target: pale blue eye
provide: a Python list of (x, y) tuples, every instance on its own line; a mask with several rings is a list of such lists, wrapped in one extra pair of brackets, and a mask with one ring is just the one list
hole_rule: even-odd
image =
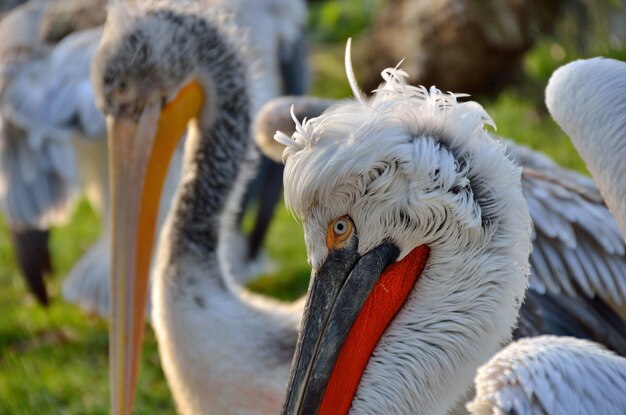
[(346, 220), (342, 219), (336, 221), (333, 228), (334, 232), (338, 235), (342, 235), (346, 233), (348, 229), (348, 224)]

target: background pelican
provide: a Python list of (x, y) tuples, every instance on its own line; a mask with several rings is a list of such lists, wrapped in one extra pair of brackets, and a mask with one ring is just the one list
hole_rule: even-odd
[[(1, 39), (0, 86), (2, 124), (0, 146), (0, 172), (2, 176), (0, 191), (0, 206), (11, 231), (19, 262), (37, 298), (44, 303), (48, 301), (42, 276), (51, 269), (47, 245), (49, 227), (66, 219), (70, 212), (80, 179), (92, 204), (101, 215), (105, 212), (106, 176), (100, 171), (105, 168), (106, 148), (104, 119), (94, 106), (87, 77), (91, 58), (99, 37), (99, 30), (87, 30), (68, 37), (55, 46), (49, 38), (58, 38), (60, 26), (57, 11), (60, 3), (33, 2), (17, 7), (0, 22)], [(72, 2), (79, 7), (81, 2)], [(93, 5), (94, 1), (84, 2)]]
[[(553, 117), (561, 127), (570, 137), (594, 178), (622, 230), (622, 234), (626, 239), (626, 183), (622, 179), (626, 173), (626, 164), (624, 160), (626, 153), (626, 63), (611, 59), (596, 58), (589, 60), (582, 60), (563, 66), (553, 74), (546, 89), (546, 103)], [(590, 84), (598, 89), (593, 89)]]
[(152, 322), (157, 336), (163, 368), (181, 413), (275, 413), (280, 407), (296, 337), (296, 328), (301, 314), (295, 308), (251, 295), (233, 283), (231, 272), (217, 252), (219, 240), (235, 217), (244, 182), (235, 187), (237, 178), (250, 175), (245, 168), (252, 145), (250, 138), (251, 91), (248, 73), (251, 59), (241, 49), (242, 35), (223, 14), (206, 8), (203, 3), (182, 5), (140, 2), (111, 8), (93, 67), (93, 81), (99, 107), (107, 114), (112, 172), (113, 279), (111, 345), (112, 413), (129, 413), (132, 404), (138, 352), (142, 336), (144, 307), (155, 220), (154, 201), (158, 199), (163, 179), (155, 167), (166, 163), (189, 124), (182, 184), (161, 235), (154, 275)]

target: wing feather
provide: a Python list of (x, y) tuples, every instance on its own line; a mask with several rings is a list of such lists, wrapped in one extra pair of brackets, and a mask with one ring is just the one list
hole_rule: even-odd
[(626, 396), (623, 392), (626, 385), (626, 359), (616, 355), (593, 342), (565, 337), (542, 336), (514, 342), (502, 350), (478, 370), (475, 380), (476, 388), (476, 395), (473, 401), (467, 404), (467, 408), (470, 413), (479, 415), (500, 414), (532, 415), (539, 414), (581, 414), (600, 413), (610, 415), (626, 414)]
[(530, 290), (526, 294), (526, 299), (520, 310), (519, 322), (518, 327), (513, 334), (516, 339), (544, 334), (549, 334), (563, 336), (571, 336), (591, 340), (602, 344), (621, 355), (626, 357), (626, 323), (615, 313), (611, 307), (600, 298), (591, 299), (583, 296), (575, 297), (570, 297), (563, 294), (540, 293)]
[(17, 67), (1, 73), (6, 76), (0, 83), (5, 86), (0, 105), (0, 114), (2, 121), (0, 128), (0, 183), (0, 206), (10, 226), (16, 229), (44, 229), (65, 219), (71, 211), (76, 191), (77, 175), (76, 156), (73, 141), (74, 137), (106, 138), (105, 118), (96, 108), (89, 78), (91, 61), (101, 33), (100, 28), (73, 34), (68, 36), (54, 48), (45, 49), (42, 45), (32, 45), (31, 59), (21, 59), (16, 63), (10, 49), (4, 52), (0, 64), (5, 70), (13, 64)]
[(563, 293), (573, 297), (583, 295), (592, 298), (596, 296), (619, 305), (626, 304), (626, 247), (617, 224), (604, 203), (599, 191), (591, 179), (580, 174), (561, 168), (545, 156), (520, 145), (508, 142), (508, 153), (522, 168), (522, 187), (534, 223), (533, 250), (531, 257), (532, 273), (530, 287), (556, 294)]

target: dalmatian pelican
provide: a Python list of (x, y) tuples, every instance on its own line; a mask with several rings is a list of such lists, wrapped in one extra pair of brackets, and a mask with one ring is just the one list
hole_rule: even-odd
[(245, 182), (237, 178), (249, 175), (247, 164), (252, 146), (250, 131), (251, 106), (249, 69), (252, 65), (249, 49), (240, 44), (245, 36), (226, 15), (201, 3), (168, 4), (163, 2), (136, 2), (110, 8), (101, 43), (94, 59), (92, 78), (98, 106), (106, 115), (109, 134), (112, 200), (112, 259), (111, 372), (112, 414), (126, 414), (131, 412), (139, 348), (141, 343), (150, 257), (156, 219), (156, 205), (164, 178), (161, 167), (167, 163), (182, 134), (187, 131), (186, 151), (181, 183), (171, 211), (161, 233), (154, 274), (152, 297), (152, 320), (158, 341), (163, 367), (180, 413), (236, 414), (277, 412), (284, 392), (301, 314), (294, 305), (284, 305), (246, 293), (233, 282), (231, 272), (218, 253), (218, 245), (223, 229), (236, 220), (236, 207)]
[[(528, 249), (518, 257), (530, 238), (529, 216), (523, 198), (519, 172), (508, 159), (504, 150), (483, 130), (490, 119), (481, 107), (471, 102), (459, 103), (454, 96), (406, 85), (402, 72), (396, 69), (386, 71), (386, 82), (371, 99), (364, 99), (352, 80), (357, 102), (337, 104), (319, 117), (297, 127), (292, 139), (277, 133), (277, 140), (284, 144), (286, 202), (303, 222), (313, 274), (282, 414), (371, 414), (380, 413), (443, 414), (454, 408), (470, 388), (475, 370), (510, 338), (528, 275)], [(590, 408), (599, 413), (624, 413), (626, 400), (620, 392), (626, 385), (626, 360), (590, 342), (568, 338), (538, 337), (514, 343), (488, 362), (478, 375), (478, 399), (467, 408), (474, 413), (567, 413), (566, 408)], [(488, 403), (482, 379), (500, 373), (488, 386), (509, 382), (507, 406), (493, 408)], [(456, 180), (461, 180), (468, 194), (448, 208), (444, 202), (460, 194)], [(446, 167), (450, 175), (448, 183), (438, 181)], [(391, 245), (396, 252), (380, 255)], [(611, 99), (603, 95), (603, 102), (611, 106)], [(592, 374), (581, 377), (587, 367)], [(530, 405), (517, 404), (526, 399)]]
[(406, 84), (404, 71), (390, 68), (383, 73), (385, 82), (369, 100), (363, 97), (353, 77), (349, 76), (356, 100), (343, 102), (327, 110), (323, 115), (299, 126), (292, 138), (276, 135), (285, 148), (285, 199), (290, 209), (303, 221), (307, 250), (313, 273), (282, 414), (398, 413), (443, 414), (455, 405), (468, 388), (476, 369), (510, 339), (528, 282), (531, 222), (521, 189), (520, 170), (506, 156), (504, 146), (489, 138), (484, 127), (493, 123), (481, 106), (473, 102), (458, 103), (456, 96)]
[[(587, 176), (562, 168), (544, 155), (512, 141), (491, 134), (492, 138), (505, 142), (507, 156), (522, 168), (521, 178), (522, 188), (534, 226), (532, 234), (533, 250), (530, 257), (531, 271), (529, 286), (514, 335), (517, 338), (548, 334), (579, 337), (597, 342), (626, 357), (626, 261), (624, 242), (617, 225), (594, 182)], [(339, 101), (308, 96), (275, 98), (264, 105), (255, 119), (255, 138), (260, 149), (272, 159), (281, 160), (285, 146), (272, 139), (277, 130), (292, 135), (295, 129), (293, 117), (299, 120), (317, 117)]]

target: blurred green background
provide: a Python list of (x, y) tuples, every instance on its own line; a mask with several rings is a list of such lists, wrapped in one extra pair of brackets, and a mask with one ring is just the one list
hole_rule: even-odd
[[(56, 275), (48, 280), (50, 292), (55, 300), (49, 309), (41, 309), (26, 293), (26, 288), (18, 274), (4, 224), (0, 223), (0, 414), (106, 414), (108, 406), (107, 344), (107, 323), (99, 318), (83, 314), (77, 307), (64, 303), (60, 297), (60, 288), (63, 277), (73, 264), (95, 239), (98, 231), (97, 219), (86, 203), (81, 203), (73, 220), (67, 225), (53, 230), (52, 250)], [(602, 20), (608, 18), (607, 7), (618, 3), (606, 0), (598, 1), (599, 7), (590, 9), (591, 18), (598, 22), (590, 32), (584, 35), (585, 46), (580, 45), (581, 34), (577, 32), (575, 23), (565, 21), (552, 35), (541, 38), (524, 58), (523, 72), (519, 81), (495, 97), (473, 97), (486, 107), (498, 126), (497, 133), (511, 138), (544, 152), (564, 166), (584, 172), (584, 166), (566, 137), (551, 119), (543, 103), (543, 91), (550, 74), (559, 66), (574, 59), (600, 55), (626, 60), (625, 42), (614, 42), (603, 29)], [(380, 0), (340, 0), (310, 3), (311, 61), (313, 68), (312, 94), (343, 98), (349, 95), (349, 88), (344, 74), (343, 53), (347, 36), (358, 38), (369, 28)], [(263, 276), (250, 284), (250, 289), (286, 300), (294, 299), (306, 291), (309, 274), (301, 229), (281, 205), (266, 242), (266, 251), (279, 266), (275, 274)], [(148, 329), (145, 343), (136, 409), (137, 414), (175, 413), (171, 398), (160, 368), (156, 344), (152, 332)]]

